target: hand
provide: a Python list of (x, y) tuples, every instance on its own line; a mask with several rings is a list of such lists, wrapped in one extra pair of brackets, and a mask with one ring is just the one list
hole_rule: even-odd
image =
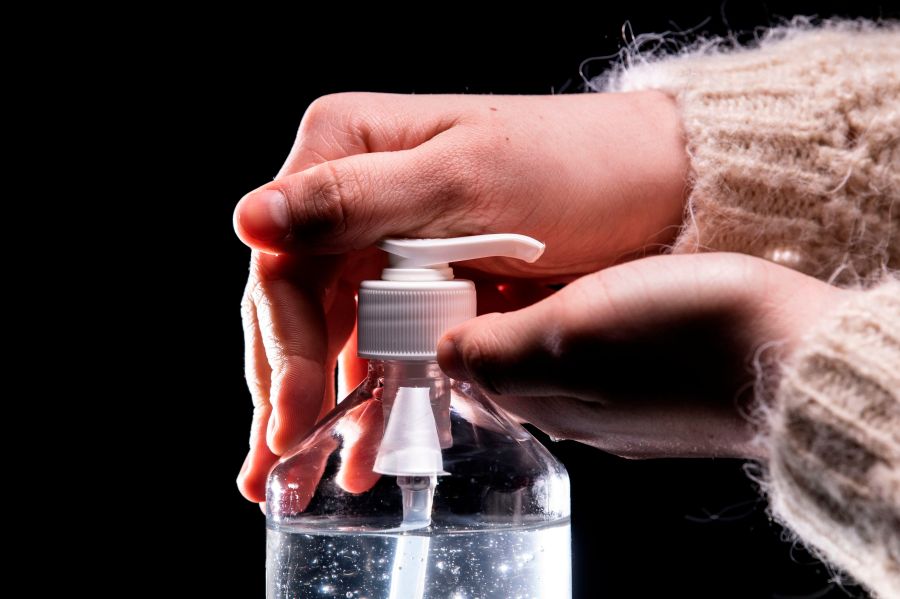
[[(263, 501), (265, 477), (276, 457), (292, 446), (333, 405), (332, 370), (355, 325), (354, 294), (361, 279), (378, 278), (382, 259), (371, 246), (383, 237), (443, 237), (512, 231), (533, 236), (548, 244), (546, 255), (534, 266), (499, 258), (471, 263), (477, 281), (490, 284), (478, 294), (480, 304), (503, 310), (528, 304), (549, 294), (544, 282), (566, 280), (629, 258), (655, 252), (673, 239), (682, 218), (687, 163), (674, 102), (659, 92), (533, 97), (471, 96), (405, 96), (374, 94), (343, 94), (319, 99), (307, 111), (292, 151), (276, 179), (242, 199), (235, 212), (235, 227), (241, 239), (254, 249), (244, 303), (247, 378), (255, 406), (250, 451), (237, 481), (243, 493), (253, 501)], [(354, 384), (364, 376), (350, 361), (342, 370)], [(496, 284), (517, 279), (500, 294)]]
[[(808, 329), (852, 294), (763, 260), (735, 254), (707, 254), (691, 256), (665, 256), (640, 260), (583, 277), (549, 298), (513, 313), (484, 315), (448, 331), (438, 347), (441, 367), (454, 378), (477, 381), (496, 402), (521, 421), (530, 422), (555, 437), (577, 440), (625, 457), (717, 456), (732, 457), (764, 457), (752, 442), (758, 432), (747, 415), (763, 397), (755, 397), (753, 363), (765, 347), (780, 357), (787, 357)], [(344, 418), (345, 431), (337, 483), (348, 492), (364, 492), (378, 481), (373, 467), (383, 428), (382, 411), (377, 401), (371, 399), (351, 408)], [(292, 471), (286, 478), (301, 483), (287, 511), (302, 512), (312, 498), (329, 456), (340, 447), (339, 441), (328, 433), (314, 443), (316, 449), (289, 463)]]
[(583, 277), (547, 299), (513, 313), (482, 315), (447, 332), (439, 346), (439, 365), (453, 378), (476, 381), (510, 414), (558, 438), (577, 440), (624, 457), (708, 456), (763, 457), (752, 442), (757, 432), (746, 413), (754, 411), (754, 376), (753, 361), (760, 349), (773, 342), (778, 356), (787, 357), (806, 332), (829, 311), (853, 293), (762, 260), (736, 254), (703, 254), (680, 256), (660, 256), (624, 264)]

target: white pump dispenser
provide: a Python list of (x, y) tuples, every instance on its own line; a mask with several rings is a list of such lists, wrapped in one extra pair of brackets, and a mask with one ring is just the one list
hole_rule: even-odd
[(476, 291), (472, 281), (454, 279), (449, 262), (497, 256), (516, 258), (529, 262), (537, 260), (543, 252), (545, 245), (523, 234), (491, 234), (447, 239), (386, 239), (378, 246), (390, 254), (390, 266), (382, 271), (382, 280), (363, 281), (360, 286), (358, 300), (358, 355), (364, 358), (405, 362), (406, 366), (395, 369), (397, 393), (384, 407), (386, 425), (373, 470), (378, 473), (396, 476), (403, 493), (404, 525), (423, 526), (430, 521), (431, 500), (438, 475), (443, 474), (441, 448), (450, 444), (449, 396), (432, 397), (425, 379), (418, 373), (436, 358), (436, 343), (447, 329), (476, 316)]

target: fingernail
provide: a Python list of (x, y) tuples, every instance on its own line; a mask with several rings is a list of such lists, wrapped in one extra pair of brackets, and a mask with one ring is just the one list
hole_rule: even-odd
[(280, 420), (276, 412), (273, 412), (270, 416), (267, 427), (267, 443), (270, 449), (274, 453), (279, 453), (274, 450), (274, 441), (280, 427)]
[(459, 351), (455, 342), (452, 338), (447, 338), (440, 342), (437, 349), (437, 358), (442, 370), (451, 378), (462, 380), (468, 380), (471, 378), (464, 365)]
[(242, 199), (238, 205), (236, 213), (236, 219), (241, 231), (251, 238), (262, 241), (273, 241), (282, 239), (290, 233), (290, 216), (285, 196), (278, 190), (263, 190), (249, 194)]

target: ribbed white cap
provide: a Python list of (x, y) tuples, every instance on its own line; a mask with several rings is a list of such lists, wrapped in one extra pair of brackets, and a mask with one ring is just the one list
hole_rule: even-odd
[(527, 236), (515, 234), (487, 234), (466, 237), (437, 239), (385, 239), (378, 245), (390, 255), (390, 266), (382, 271), (382, 280), (370, 280), (361, 282), (358, 298), (358, 355), (363, 358), (389, 360), (435, 360), (437, 342), (446, 330), (476, 316), (476, 291), (472, 281), (453, 279), (453, 272), (448, 263), (494, 256), (515, 258), (530, 262), (537, 260), (545, 249), (542, 243)]
[(443, 333), (452, 327), (476, 316), (476, 293), (474, 284), (467, 280), (422, 281), (388, 281), (370, 280), (361, 282), (358, 298), (358, 355), (363, 358), (387, 360), (434, 360), (436, 356), (436, 345)]

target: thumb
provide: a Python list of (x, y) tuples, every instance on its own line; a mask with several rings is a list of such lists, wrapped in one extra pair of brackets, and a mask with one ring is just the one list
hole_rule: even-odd
[(730, 255), (701, 256), (659, 256), (620, 265), (582, 277), (546, 299), (516, 312), (486, 315), (466, 322), (448, 331), (438, 345), (438, 359), (442, 368), (453, 378), (473, 381), (495, 395), (542, 396), (558, 395), (595, 401), (626, 395), (658, 396), (663, 389), (691, 382), (687, 372), (709, 380), (705, 370), (711, 362), (733, 361), (735, 351), (742, 351), (738, 333), (733, 340), (722, 336), (722, 331), (733, 330), (749, 287), (745, 282), (746, 261)]
[(339, 253), (370, 246), (384, 236), (402, 234), (438, 237), (446, 221), (461, 207), (460, 197), (471, 187), (469, 179), (472, 170), (466, 166), (464, 153), (453, 151), (452, 142), (441, 136), (414, 148), (400, 151), (359, 154), (336, 159), (278, 179), (246, 195), (237, 205), (234, 215), (235, 230), (242, 241), (253, 248), (268, 253), (284, 253), (299, 247), (318, 253)]

